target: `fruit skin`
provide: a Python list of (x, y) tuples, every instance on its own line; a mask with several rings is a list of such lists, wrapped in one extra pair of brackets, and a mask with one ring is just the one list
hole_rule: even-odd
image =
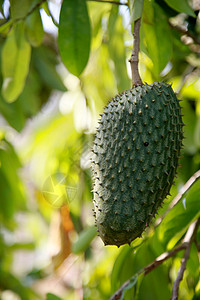
[(163, 82), (156, 82), (150, 85), (146, 84), (123, 92), (119, 94), (106, 106), (97, 130), (93, 148), (92, 166), (94, 183), (94, 214), (99, 234), (106, 245), (120, 245), (128, 243), (141, 236), (142, 233), (149, 224), (156, 213), (158, 208), (169, 193), (172, 184), (175, 176), (182, 145), (183, 135), (182, 129), (184, 125), (182, 121), (181, 108), (178, 100), (170, 85)]

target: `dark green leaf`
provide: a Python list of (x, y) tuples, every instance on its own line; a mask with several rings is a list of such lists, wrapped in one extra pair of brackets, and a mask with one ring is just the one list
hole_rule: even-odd
[(188, 284), (189, 284), (191, 288), (195, 289), (196, 284), (197, 285), (199, 278), (199, 262), (198, 251), (194, 243), (193, 243), (191, 247), (190, 254), (189, 258), (187, 262), (188, 280)]
[(48, 293), (46, 296), (46, 300), (63, 300), (61, 298), (51, 293)]
[(70, 72), (78, 77), (82, 73), (88, 61), (90, 49), (90, 42), (91, 36), (90, 23), (86, 4), (86, 0), (65, 0), (62, 4), (60, 15), (59, 27), (58, 40), (58, 44), (61, 57), (62, 61)]
[[(19, 131), (24, 127), (25, 121), (26, 120), (21, 106), (18, 100), (12, 103), (7, 103), (0, 95), (0, 109), (1, 113), (8, 123), (14, 128), (18, 131)], [(17, 113), (17, 118), (15, 117), (16, 115)]]
[(171, 34), (168, 22), (166, 17), (161, 8), (155, 3), (151, 6), (147, 5), (144, 5), (144, 16), (142, 26), (141, 35), (142, 42), (146, 45), (147, 52), (152, 61), (154, 66), (153, 70), (157, 76), (162, 71), (169, 61), (171, 57), (172, 51)]
[(0, 276), (0, 283), (1, 289), (6, 290), (10, 290), (14, 292), (19, 295), (21, 300), (27, 300), (35, 298), (35, 296), (33, 292), (30, 288), (24, 286), (20, 280), (9, 272), (2, 270), (1, 269)]
[(140, 287), (144, 278), (144, 273), (142, 273), (138, 276), (137, 281), (135, 292), (135, 296), (134, 300), (139, 300), (139, 293)]
[(51, 87), (51, 88), (59, 90), (63, 92), (67, 90), (61, 79), (56, 70), (56, 65), (55, 54), (49, 49), (45, 47), (42, 47), (34, 49), (33, 55), (34, 63), (41, 77), (47, 86)]
[[(151, 300), (160, 299), (160, 294), (162, 290), (162, 300), (166, 300), (170, 299), (170, 289), (168, 283), (168, 272), (167, 268), (163, 265), (161, 265), (150, 273), (151, 274), (144, 277), (144, 279), (140, 278), (142, 282), (139, 283), (141, 284), (138, 292), (136, 289), (138, 299), (147, 300)], [(142, 244), (140, 248), (139, 247), (135, 255), (134, 262), (134, 269), (142, 269), (140, 268), (146, 266), (150, 263), (157, 257), (157, 253), (154, 252), (152, 248), (153, 240), (154, 239), (149, 239), (149, 240)]]
[[(153, 243), (153, 239), (148, 239), (150, 240), (144, 242), (135, 250), (125, 245), (120, 254), (117, 258), (112, 272), (112, 293), (116, 291), (127, 279), (129, 279), (145, 266), (152, 262), (156, 257), (157, 255), (151, 247), (151, 243)], [(168, 300), (170, 295), (167, 280), (167, 270), (162, 266), (153, 271), (153, 276), (146, 276), (143, 278), (139, 276), (138, 278), (140, 281), (137, 290), (137, 285), (136, 287), (134, 296), (138, 296), (138, 299), (146, 300), (150, 300), (159, 299), (160, 290), (164, 291), (163, 292), (162, 299)], [(134, 299), (133, 296), (134, 290), (133, 289), (126, 291), (126, 295), (125, 299), (130, 300)]]
[(185, 13), (191, 16), (196, 17), (195, 13), (194, 12), (190, 6), (189, 7), (188, 0), (165, 0), (165, 1), (167, 4), (178, 12), (183, 13)]
[(181, 237), (185, 231), (186, 227), (196, 218), (200, 215), (200, 180), (197, 180), (190, 188), (188, 192), (184, 196), (183, 194), (182, 200), (177, 203), (165, 217), (159, 227), (159, 238), (162, 243), (166, 246), (170, 242), (169, 248), (172, 248)]
[(130, 0), (130, 6), (129, 4), (130, 10), (130, 14), (131, 14), (130, 18), (130, 22), (131, 24), (137, 20), (137, 19), (141, 18), (142, 14), (143, 6), (143, 0)]
[(124, 43), (124, 30), (122, 24), (122, 18), (118, 13), (118, 8), (114, 5), (111, 11), (108, 24), (109, 42), (109, 52), (110, 56), (114, 63), (114, 68), (113, 72), (115, 76), (117, 82), (117, 86), (119, 91), (125, 90), (130, 84), (130, 79), (128, 78), (126, 64), (126, 57)]
[(11, 10), (11, 18), (14, 19), (24, 18), (27, 14), (31, 7), (31, 4), (37, 1), (27, 0), (10, 0)]
[(72, 252), (76, 254), (79, 254), (85, 251), (90, 245), (90, 244), (94, 238), (95, 238), (97, 234), (97, 230), (95, 226), (94, 226), (86, 228), (84, 231), (83, 230), (80, 234), (78, 239), (72, 246)]
[(129, 255), (130, 252), (132, 252), (132, 249), (128, 246), (127, 245), (123, 247), (120, 253), (115, 261), (112, 272), (111, 277), (111, 291), (114, 293), (117, 289), (119, 287), (119, 283), (121, 271), (122, 267), (124, 263), (124, 261), (127, 255)]
[(0, 161), (1, 165), (0, 172), (0, 220), (7, 224), (12, 217), (16, 209), (22, 209), (24, 205), (25, 196), (23, 186), (18, 174), (19, 169), (21, 165), (13, 147), (5, 140), (0, 140)]
[(194, 129), (197, 125), (197, 121), (194, 110), (192, 108), (189, 102), (187, 101), (183, 101), (181, 105), (183, 106), (183, 122), (188, 126), (185, 126), (184, 131), (184, 136), (185, 138), (183, 142), (184, 144), (184, 151), (185, 151), (190, 154), (195, 154), (196, 150), (197, 152), (197, 147), (195, 143), (194, 134)]

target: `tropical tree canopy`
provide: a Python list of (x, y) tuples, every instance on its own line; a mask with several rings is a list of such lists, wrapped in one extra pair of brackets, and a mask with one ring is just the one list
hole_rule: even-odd
[[(170, 299), (191, 300), (200, 299), (200, 182), (200, 88), (200, 2), (193, 0), (105, 0), (0, 0), (0, 199), (0, 299), (24, 300), (45, 299), (49, 300), (110, 299), (166, 300)], [(139, 70), (142, 81), (150, 84), (156, 81), (164, 81), (171, 84), (181, 102), (184, 126), (184, 145), (177, 176), (168, 196), (150, 225), (143, 234), (129, 245), (105, 247), (97, 232), (93, 215), (92, 190), (93, 186), (90, 165), (91, 149), (99, 118), (108, 102), (118, 93), (132, 87), (131, 68), (129, 61), (132, 52), (134, 23), (141, 18), (140, 33)], [(139, 38), (135, 36), (134, 45)]]

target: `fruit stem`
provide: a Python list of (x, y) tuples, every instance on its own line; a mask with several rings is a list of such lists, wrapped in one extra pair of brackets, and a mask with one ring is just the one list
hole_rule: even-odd
[(133, 44), (133, 48), (131, 57), (129, 60), (129, 61), (131, 65), (132, 75), (132, 86), (134, 87), (143, 84), (141, 78), (139, 74), (138, 66), (139, 60), (138, 58), (139, 54), (140, 42), (140, 38), (139, 34), (140, 28), (141, 18), (140, 18), (135, 21), (134, 25), (133, 40), (134, 38)]

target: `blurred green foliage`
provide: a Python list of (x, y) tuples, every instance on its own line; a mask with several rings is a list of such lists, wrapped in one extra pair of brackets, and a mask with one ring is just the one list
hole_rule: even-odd
[[(185, 137), (183, 154), (175, 183), (171, 190), (171, 195), (165, 202), (153, 224), (143, 235), (142, 239), (138, 239), (132, 242), (131, 246), (125, 245), (118, 249), (113, 246), (104, 247), (102, 242), (96, 235), (92, 213), (92, 182), (90, 170), (90, 151), (99, 115), (106, 104), (117, 92), (131, 87), (130, 68), (128, 62), (132, 49), (132, 36), (129, 22), (130, 14), (127, 5), (118, 5), (81, 0), (65, 1), (61, 4), (59, 1), (19, 0), (6, 1), (0, 0), (0, 81), (1, 85), (0, 102), (0, 294), (1, 300), (14, 299), (21, 300), (44, 299), (50, 300), (57, 299), (107, 299), (127, 280), (165, 251), (171, 250), (182, 241), (190, 224), (200, 216), (200, 182), (196, 181), (175, 207), (173, 207), (160, 224), (158, 218), (163, 216), (172, 200), (184, 184), (200, 166), (200, 15), (197, 1), (144, 0), (141, 31), (140, 73), (144, 82), (151, 83), (157, 80), (164, 80), (171, 84), (182, 101), (185, 127), (184, 132)], [(124, 299), (164, 299), (170, 299), (174, 279), (176, 278), (182, 255), (182, 251), (146, 276), (133, 277), (128, 289), (124, 291)], [(180, 290), (179, 296), (180, 300), (200, 299), (200, 273), (198, 248), (193, 244)], [(200, 228), (197, 233), (196, 245), (200, 244)], [(58, 24), (56, 22), (61, 5), (61, 15)], [(134, 1), (129, 0), (129, 4), (134, 6)]]

